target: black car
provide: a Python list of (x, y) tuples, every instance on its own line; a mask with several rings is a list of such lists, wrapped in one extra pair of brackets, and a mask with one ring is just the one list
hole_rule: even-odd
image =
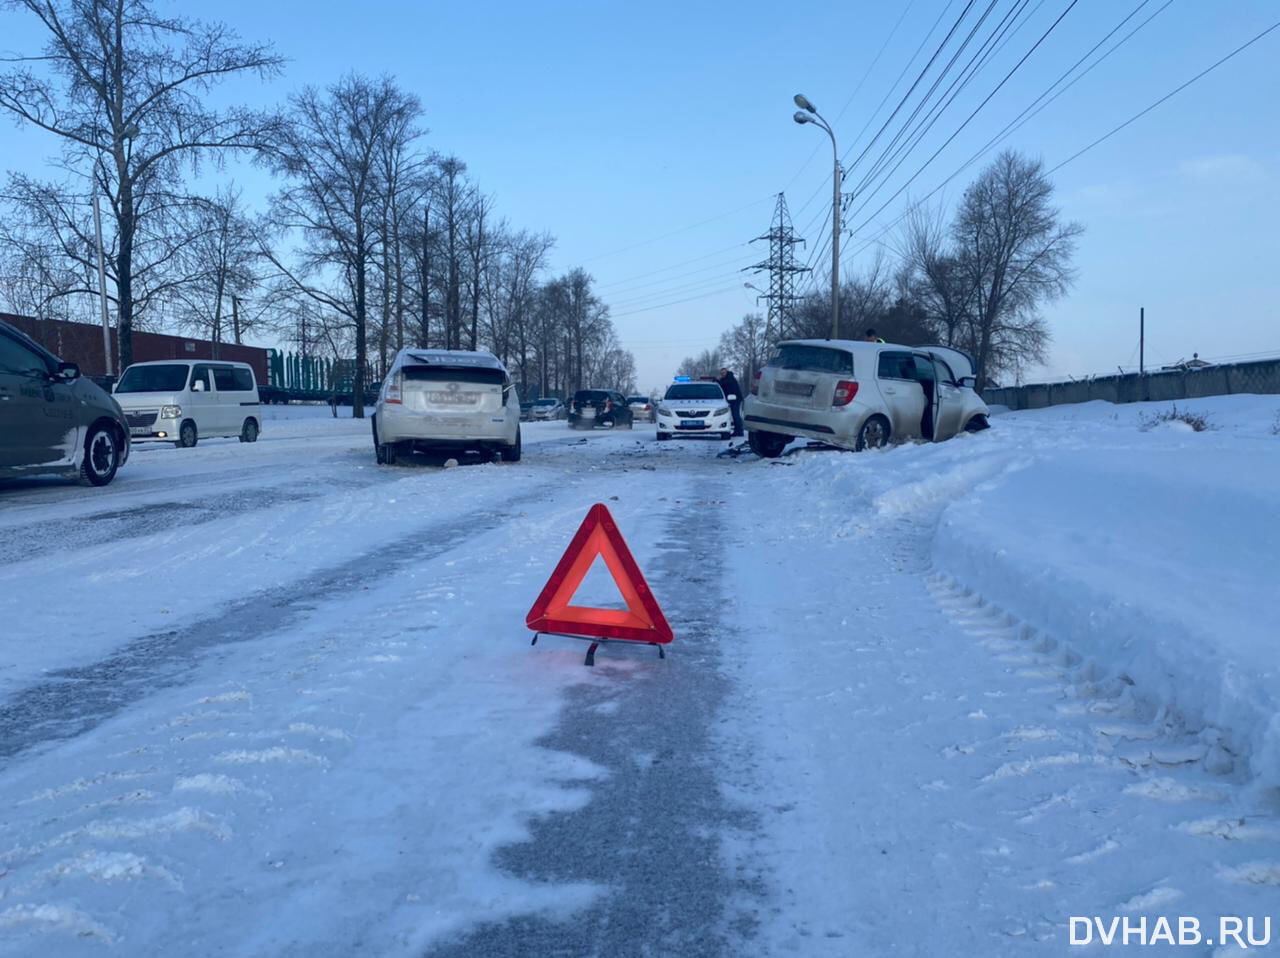
[(576, 392), (569, 404), (568, 423), (571, 428), (592, 428), (599, 426), (633, 428), (633, 413), (625, 398), (620, 392), (600, 389), (584, 389)]
[(130, 428), (117, 402), (81, 372), (75, 363), (64, 362), (14, 327), (0, 321), (0, 479), (14, 479), (48, 472), (79, 478), (85, 485), (102, 486), (111, 482), (130, 454)]

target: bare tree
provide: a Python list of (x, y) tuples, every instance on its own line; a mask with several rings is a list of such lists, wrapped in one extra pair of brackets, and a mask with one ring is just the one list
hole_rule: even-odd
[(219, 190), (215, 197), (194, 201), (192, 217), (180, 255), (184, 283), (175, 287), (172, 297), (182, 308), (181, 324), (209, 338), (216, 345), (228, 340), (226, 329), (230, 328), (230, 341), (240, 344), (244, 333), (258, 324), (262, 310), (255, 309), (252, 316), (243, 314), (239, 306), (256, 287), (260, 244), (256, 225), (243, 211), (240, 191), (229, 186)]
[(686, 376), (699, 377), (718, 374), (719, 369), (723, 367), (725, 361), (720, 347), (704, 351), (694, 356), (686, 357), (677, 368), (677, 374)]
[(1050, 204), (1053, 187), (1043, 172), (1043, 164), (1012, 151), (1003, 151), (966, 191), (951, 230), (960, 278), (972, 297), (966, 313), (965, 343), (974, 354), (979, 389), (992, 374), (1042, 360), (1050, 336), (1038, 312), (1040, 305), (1064, 295), (1075, 278), (1071, 263), (1076, 239), (1084, 230), (1080, 224), (1059, 222), (1059, 211)]
[(766, 343), (766, 322), (764, 316), (757, 314), (746, 314), (739, 323), (721, 335), (719, 349), (721, 363), (741, 374), (740, 382), (746, 389), (754, 379), (755, 373), (767, 362), (770, 343)]
[(353, 417), (363, 418), (368, 358), (368, 281), (379, 245), (380, 191), (378, 153), (386, 131), (422, 112), (417, 98), (399, 89), (389, 77), (375, 81), (352, 74), (323, 93), (309, 87), (292, 99), (289, 119), (267, 156), (273, 167), (290, 181), (273, 199), (271, 217), (277, 228), (300, 239), (294, 262), (288, 262), (264, 242), (261, 250), (294, 289), (349, 319), (354, 333)]
[(444, 296), (444, 344), (446, 348), (460, 348), (462, 323), (461, 312), (461, 255), (463, 247), (462, 235), (464, 231), (471, 190), (464, 178), (466, 165), (453, 156), (439, 160), (438, 204), (442, 220), (444, 268), (446, 272)]
[[(195, 166), (206, 155), (256, 148), (275, 129), (272, 117), (242, 108), (213, 109), (207, 93), (224, 78), (246, 73), (268, 78), (278, 71), (282, 60), (265, 44), (242, 44), (226, 26), (161, 15), (145, 0), (10, 0), (10, 5), (30, 13), (45, 30), (44, 50), (10, 59), (15, 66), (0, 74), (0, 106), (18, 119), (58, 136), (62, 146), (60, 164), (67, 172), (88, 180), (105, 196), (114, 231), (113, 268), (122, 366), (132, 362), (132, 332), (135, 314), (135, 251), (163, 233), (160, 222), (172, 204), (165, 195), (178, 192), (181, 165)], [(48, 187), (38, 216), (59, 233), (59, 246), (80, 256), (85, 240), (85, 212), (64, 187)], [(164, 264), (172, 250), (151, 258), (152, 264)], [(41, 192), (38, 184), (28, 183), (30, 193)], [(83, 200), (89, 184), (77, 189)]]
[(897, 253), (910, 278), (910, 295), (919, 305), (945, 345), (957, 345), (965, 329), (974, 290), (961, 271), (959, 259), (949, 245), (948, 230), (944, 222), (944, 212), (941, 206), (934, 208), (918, 205), (910, 206), (897, 242)]

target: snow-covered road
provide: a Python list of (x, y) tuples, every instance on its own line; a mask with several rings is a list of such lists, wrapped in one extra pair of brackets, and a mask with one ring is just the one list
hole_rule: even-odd
[[(522, 463), (376, 468), (365, 424), (295, 409), (274, 410), (258, 445), (211, 441), (191, 450), (144, 446), (103, 491), (36, 480), (0, 489), (0, 954), (879, 955), (1067, 954), (1070, 916), (1269, 916), (1280, 940), (1279, 719), (1273, 633), (1277, 515), (1264, 504), (1280, 477), (1280, 439), (1269, 433), (1274, 396), (1203, 401), (1222, 428), (1203, 434), (1137, 429), (1138, 407), (1086, 406), (1001, 417), (987, 434), (863, 455), (803, 450), (776, 462), (718, 458), (722, 443), (656, 444), (651, 428), (578, 435), (560, 423), (526, 424)], [(522, 619), (589, 505), (607, 502), (677, 634), (665, 662), (647, 648), (602, 647), (593, 670), (570, 639), (529, 640)], [(579, 599), (608, 602), (608, 584), (593, 572)]]

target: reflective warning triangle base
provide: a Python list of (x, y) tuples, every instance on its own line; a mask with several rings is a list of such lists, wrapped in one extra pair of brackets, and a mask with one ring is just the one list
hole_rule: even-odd
[[(583, 638), (600, 638), (662, 645), (673, 641), (673, 633), (606, 506), (598, 503), (592, 506), (526, 618), (526, 625), (537, 632), (548, 632)], [(598, 555), (603, 559), (627, 606), (626, 610), (585, 607), (569, 604)]]

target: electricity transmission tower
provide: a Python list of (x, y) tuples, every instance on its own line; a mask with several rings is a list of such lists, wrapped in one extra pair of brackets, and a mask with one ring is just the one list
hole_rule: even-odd
[(796, 263), (794, 247), (805, 242), (795, 235), (784, 194), (779, 192), (771, 226), (768, 232), (754, 239), (752, 243), (769, 240), (769, 252), (767, 260), (745, 268), (756, 274), (768, 271), (769, 277), (769, 291), (763, 297), (768, 303), (765, 336), (767, 344), (784, 338), (792, 325), (792, 313), (797, 297), (795, 293), (795, 274), (806, 272), (809, 268)]

